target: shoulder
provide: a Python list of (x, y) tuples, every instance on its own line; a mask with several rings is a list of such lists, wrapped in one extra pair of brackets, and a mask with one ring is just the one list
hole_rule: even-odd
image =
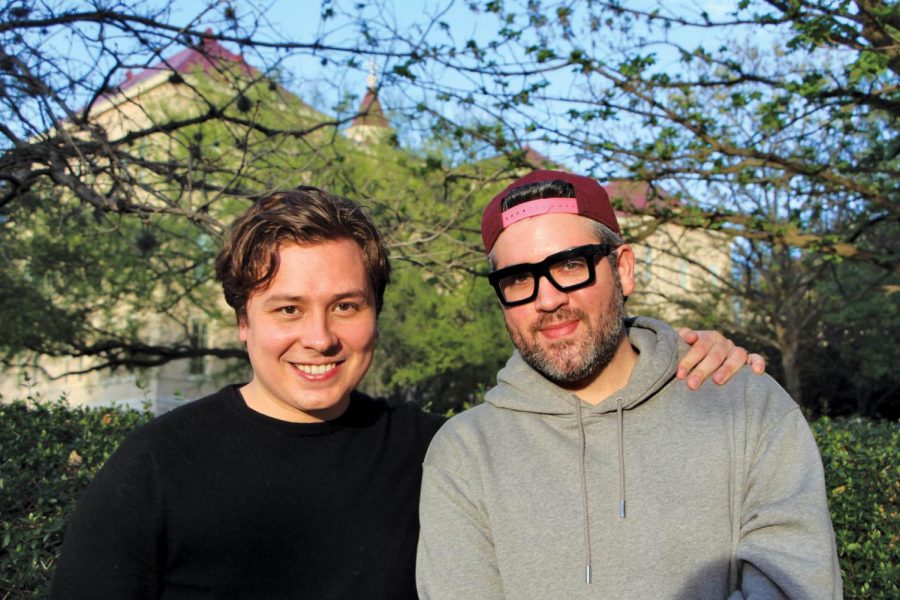
[(489, 427), (488, 423), (494, 420), (497, 416), (499, 412), (498, 408), (489, 402), (483, 402), (451, 417), (441, 431), (441, 436), (464, 436), (469, 435), (485, 427)]
[(779, 439), (792, 446), (803, 445), (813, 450), (816, 446), (811, 430), (804, 414), (800, 407), (776, 381), (768, 375), (757, 375), (744, 368), (740, 374), (745, 398), (743, 403), (744, 417), (749, 438), (758, 440), (760, 444), (759, 449), (766, 448), (772, 440)]
[(151, 429), (174, 429), (195, 424), (197, 421), (213, 419), (229, 413), (235, 404), (240, 401), (240, 396), (236, 385), (228, 385), (214, 393), (188, 403), (161, 415), (146, 425)]
[(215, 393), (184, 405), (158, 416), (135, 430), (127, 436), (120, 447), (120, 452), (131, 452), (152, 451), (156, 448), (168, 448), (177, 447), (183, 444), (195, 445), (204, 443), (205, 439), (211, 435), (218, 435), (223, 427), (233, 420), (231, 406), (239, 397), (234, 385), (229, 385)]
[(707, 380), (697, 391), (689, 390), (683, 380), (672, 379), (655, 405), (671, 418), (681, 417), (712, 426), (716, 423), (743, 429), (751, 436), (765, 435), (766, 431), (784, 421), (806, 421), (799, 406), (775, 380), (767, 374), (758, 375), (744, 367), (725, 384), (719, 385)]
[(432, 435), (440, 429), (447, 421), (447, 417), (427, 412), (418, 405), (413, 402), (404, 402), (393, 405), (389, 405), (394, 419), (398, 421), (412, 424), (427, 431), (431, 431)]
[(721, 394), (726, 398), (733, 398), (739, 401), (748, 418), (765, 422), (775, 422), (789, 416), (802, 418), (802, 413), (798, 405), (780, 384), (767, 374), (757, 375), (747, 368), (743, 368), (728, 382), (721, 386)]
[(446, 417), (430, 413), (424, 410), (414, 402), (389, 403), (385, 398), (373, 398), (361, 392), (354, 391), (351, 397), (351, 408), (348, 412), (345, 420), (360, 425), (372, 424), (382, 421), (388, 424), (392, 432), (397, 432), (425, 438), (429, 441), (446, 421)]
[(198, 461), (214, 461), (223, 445), (234, 446), (235, 433), (240, 424), (229, 407), (229, 402), (239, 397), (231, 385), (212, 395), (192, 402), (160, 416), (131, 432), (105, 462), (85, 491), (86, 503), (105, 507), (107, 502), (136, 503), (148, 501), (172, 478), (192, 479), (198, 468)]
[(435, 435), (428, 453), (427, 462), (433, 462), (439, 460), (447, 460), (452, 462), (471, 459), (477, 454), (477, 449), (488, 444), (490, 431), (499, 411), (496, 407), (488, 403), (482, 403), (450, 418), (442, 428)]

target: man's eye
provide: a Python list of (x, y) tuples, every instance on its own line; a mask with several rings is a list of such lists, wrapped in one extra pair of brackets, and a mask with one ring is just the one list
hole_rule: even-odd
[(349, 302), (342, 302), (335, 305), (335, 311), (341, 313), (351, 313), (357, 311), (359, 307), (357, 304)]
[(576, 271), (580, 270), (585, 268), (585, 264), (583, 260), (576, 259), (572, 259), (560, 264), (556, 268), (569, 272)]
[(288, 316), (292, 316), (297, 314), (300, 312), (296, 306), (286, 306), (279, 309), (281, 313)]
[(572, 275), (584, 272), (588, 265), (580, 258), (570, 258), (569, 260), (565, 260), (557, 263), (550, 268), (551, 271), (557, 275)]
[(532, 277), (530, 273), (521, 273), (523, 274), (514, 275), (503, 279), (503, 286), (509, 288), (513, 287), (530, 286), (532, 281)]

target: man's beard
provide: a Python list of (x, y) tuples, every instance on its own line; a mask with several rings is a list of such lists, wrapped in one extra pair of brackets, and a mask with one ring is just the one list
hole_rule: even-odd
[[(594, 323), (582, 309), (564, 308), (544, 315), (533, 324), (528, 339), (507, 327), (513, 342), (527, 364), (547, 378), (560, 385), (580, 383), (600, 373), (612, 360), (616, 353), (624, 328), (624, 297), (618, 272), (613, 268), (615, 292)], [(538, 340), (539, 330), (553, 323), (575, 320), (580, 320), (580, 326), (585, 329), (579, 339), (571, 339), (550, 343), (542, 347)]]

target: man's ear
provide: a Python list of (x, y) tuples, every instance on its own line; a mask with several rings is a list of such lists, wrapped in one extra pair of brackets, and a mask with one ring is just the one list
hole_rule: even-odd
[(616, 249), (617, 255), (617, 261), (616, 266), (622, 287), (623, 294), (626, 298), (632, 294), (634, 290), (634, 270), (635, 264), (634, 253), (630, 246), (626, 244), (622, 244)]
[(238, 314), (237, 317), (237, 323), (239, 331), (239, 338), (242, 343), (246, 344), (247, 340), (248, 328), (247, 318), (246, 314), (242, 315)]

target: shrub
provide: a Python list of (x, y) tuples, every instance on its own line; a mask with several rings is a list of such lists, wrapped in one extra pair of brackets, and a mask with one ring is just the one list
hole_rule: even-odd
[[(52, 402), (31, 399), (0, 405), (0, 505), (3, 509), (0, 525), (0, 599), (43, 596), (61, 543), (65, 521), (81, 491), (122, 439), (133, 428), (149, 419), (149, 413), (111, 408), (69, 408), (63, 400)], [(900, 599), (900, 506), (900, 423), (859, 419), (835, 420), (824, 418), (812, 423), (822, 454), (843, 575), (846, 598)]]
[(0, 506), (3, 510), (0, 525), (0, 599), (44, 596), (62, 539), (65, 521), (82, 490), (128, 432), (150, 417), (147, 412), (105, 408), (71, 408), (62, 399), (52, 402), (31, 398), (27, 400), (0, 404)]
[(895, 422), (866, 420), (859, 418), (836, 420), (823, 418), (811, 424), (822, 454), (831, 511), (839, 552), (846, 598), (900, 599), (900, 479), (900, 425)]

